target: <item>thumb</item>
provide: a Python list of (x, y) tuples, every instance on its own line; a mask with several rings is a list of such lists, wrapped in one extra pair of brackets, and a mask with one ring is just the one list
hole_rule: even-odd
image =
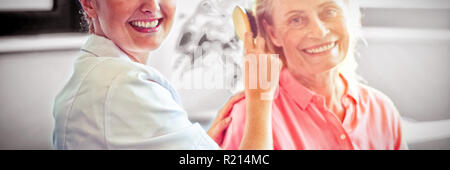
[(208, 135), (217, 143), (220, 144), (222, 143), (223, 135), (224, 135), (223, 133), (227, 127), (228, 127), (231, 122), (231, 117), (229, 117), (227, 118), (222, 120), (216, 124), (208, 131)]
[(227, 127), (228, 129), (229, 124), (231, 123), (232, 117), (227, 117), (229, 118), (226, 118), (219, 123), (216, 128), (217, 128), (217, 133), (222, 133)]

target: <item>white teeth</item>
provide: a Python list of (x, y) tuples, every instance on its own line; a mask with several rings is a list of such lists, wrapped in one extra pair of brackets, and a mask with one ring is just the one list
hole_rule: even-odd
[(156, 27), (158, 25), (159, 21), (157, 20), (155, 20), (149, 23), (149, 27)]
[(311, 53), (320, 53), (331, 49), (335, 46), (335, 42), (334, 42), (332, 43), (331, 43), (327, 45), (322, 46), (317, 48), (311, 49), (307, 49), (306, 52)]
[(157, 20), (155, 20), (151, 22), (141, 21), (135, 21), (131, 22), (131, 25), (138, 27), (145, 28), (152, 28), (156, 27), (159, 23), (159, 21)]

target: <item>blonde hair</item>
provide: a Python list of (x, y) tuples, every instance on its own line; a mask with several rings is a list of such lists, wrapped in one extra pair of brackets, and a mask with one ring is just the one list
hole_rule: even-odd
[[(355, 58), (356, 52), (355, 48), (359, 40), (364, 41), (361, 30), (361, 13), (359, 7), (358, 0), (344, 0), (346, 9), (343, 10), (347, 17), (347, 27), (350, 34), (350, 41), (348, 50), (347, 55), (342, 63), (338, 67), (338, 71), (346, 76), (349, 80), (353, 80), (358, 81), (363, 80), (356, 73), (357, 65), (358, 65)], [(259, 28), (258, 33), (265, 39), (266, 43), (266, 48), (270, 51), (278, 53), (283, 62), (287, 62), (286, 61), (282, 48), (275, 46), (270, 39), (264, 28), (263, 21), (264, 21), (269, 25), (273, 25), (272, 16), (271, 18), (272, 6), (273, 0), (254, 0), (253, 11), (256, 14), (257, 22)]]

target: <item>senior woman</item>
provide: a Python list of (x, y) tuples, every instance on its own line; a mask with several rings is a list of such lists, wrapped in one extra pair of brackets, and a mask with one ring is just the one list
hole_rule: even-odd
[[(75, 61), (73, 74), (68, 82), (55, 99), (54, 108), (55, 125), (53, 140), (53, 144), (56, 149), (219, 149), (217, 143), (221, 143), (223, 129), (227, 127), (230, 120), (227, 116), (235, 99), (231, 98), (219, 112), (207, 134), (198, 124), (192, 124), (188, 119), (186, 113), (182, 108), (177, 94), (168, 82), (160, 73), (149, 66), (145, 65), (150, 52), (158, 48), (167, 35), (172, 25), (176, 7), (176, 0), (79, 0), (88, 19), (91, 36), (82, 47), (79, 56)], [(271, 100), (260, 100), (258, 96), (263, 93), (274, 94), (275, 86), (264, 89), (245, 89), (245, 95), (249, 100), (249, 117), (255, 119), (250, 119), (240, 149), (272, 149), (271, 126)], [(152, 56), (156, 57), (168, 57), (166, 56)], [(238, 94), (235, 98), (240, 98)]]
[[(392, 101), (384, 94), (357, 81), (355, 72), (356, 64), (353, 55), (353, 49), (358, 36), (360, 25), (359, 9), (356, 0), (256, 0), (255, 9), (258, 24), (261, 34), (265, 37), (267, 50), (280, 54), (285, 66), (280, 74), (278, 92), (272, 110), (273, 145), (274, 149), (342, 149), (346, 150), (357, 149), (407, 149), (406, 145), (402, 135), (400, 116)], [(232, 121), (226, 132), (221, 146), (226, 149), (236, 149), (242, 139), (246, 116), (245, 98), (234, 105), (231, 115)]]

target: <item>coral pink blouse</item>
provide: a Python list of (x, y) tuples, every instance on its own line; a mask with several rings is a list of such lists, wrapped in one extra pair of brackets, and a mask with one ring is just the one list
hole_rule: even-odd
[[(331, 112), (326, 107), (324, 97), (316, 94), (302, 85), (285, 69), (281, 72), (278, 93), (274, 101), (272, 112), (272, 117), (273, 139), (274, 149), (290, 150), (317, 149), (338, 150), (342, 149), (346, 150), (359, 149), (379, 149), (383, 150), (394, 149), (407, 149), (406, 144), (402, 139), (401, 120), (398, 112), (391, 100), (382, 93), (374, 89), (356, 82), (349, 81), (341, 74), (346, 83), (347, 89), (342, 101), (346, 111), (343, 123)], [(238, 149), (244, 132), (246, 109), (245, 98), (235, 104), (231, 112), (232, 121), (225, 133), (223, 142), (220, 146), (225, 149)]]

